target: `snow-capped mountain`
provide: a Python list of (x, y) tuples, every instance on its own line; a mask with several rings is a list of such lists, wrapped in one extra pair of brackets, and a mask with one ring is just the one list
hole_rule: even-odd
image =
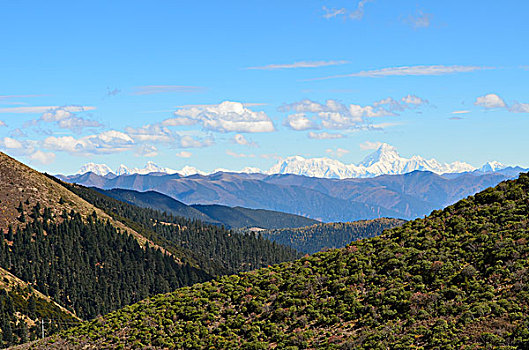
[(98, 164), (90, 162), (82, 166), (76, 174), (84, 174), (90, 172), (91, 172), (98, 175), (103, 176), (114, 173), (110, 167), (109, 167), (105, 164)]
[[(474, 171), (493, 172), (506, 168), (504, 164), (494, 161), (488, 162), (478, 169), (465, 162), (441, 163), (434, 159), (426, 159), (418, 155), (407, 158), (401, 157), (395, 147), (383, 143), (380, 147), (358, 164), (345, 164), (337, 160), (328, 158), (306, 158), (299, 156), (294, 156), (281, 160), (267, 171), (252, 167), (247, 167), (239, 171), (218, 168), (211, 172), (255, 173), (276, 174), (292, 174), (324, 178), (365, 178), (383, 175), (393, 175), (409, 173), (416, 170), (429, 171), (439, 174), (452, 173), (461, 173)], [(188, 176), (196, 174), (204, 175), (209, 174), (191, 166), (186, 166), (179, 170), (175, 170), (159, 166), (149, 160), (144, 168), (131, 168), (121, 165), (116, 171), (112, 171), (107, 165), (90, 163), (83, 166), (76, 174), (83, 174), (90, 171), (102, 176), (110, 174), (118, 175), (160, 173), (171, 174), (177, 173), (182, 176)]]
[(376, 151), (366, 157), (362, 162), (357, 165), (353, 164), (345, 164), (337, 160), (326, 158), (316, 158), (306, 159), (299, 156), (289, 157), (281, 161), (272, 167), (268, 172), (270, 174), (294, 174), (314, 177), (337, 178), (359, 178), (372, 177), (387, 174), (403, 174), (418, 170), (429, 171), (440, 174), (445, 173), (458, 173), (476, 170), (473, 166), (463, 162), (456, 162), (448, 164), (444, 164), (440, 163), (434, 159), (427, 160), (419, 156), (414, 156), (408, 159), (400, 156), (397, 151), (393, 146), (386, 144), (382, 144)]
[(101, 164), (89, 163), (81, 167), (77, 174), (83, 174), (88, 172), (92, 172), (98, 175), (103, 176), (110, 174), (117, 175), (117, 176), (122, 175), (140, 174), (143, 175), (152, 173), (156, 173), (173, 174), (178, 173), (181, 175), (186, 176), (198, 173), (202, 173), (198, 169), (191, 167), (186, 166), (180, 171), (175, 170), (168, 168), (160, 166), (149, 160), (143, 168), (129, 168), (122, 164), (114, 171), (109, 167), (105, 164)]
[(485, 163), (481, 168), (477, 169), (481, 172), (486, 172), (484, 173), (490, 172), (494, 172), (507, 168), (507, 166), (499, 162), (495, 161)]

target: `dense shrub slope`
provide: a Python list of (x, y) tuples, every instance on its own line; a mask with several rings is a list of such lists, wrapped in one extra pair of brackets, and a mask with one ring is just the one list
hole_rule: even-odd
[(180, 289), (172, 293), (157, 296), (77, 327), (34, 346), (42, 348), (80, 347), (131, 348), (237, 348), (250, 349), (275, 348), (281, 349), (314, 348), (435, 348), (452, 349), (484, 347), (510, 349), (529, 347), (529, 176), (523, 173), (518, 180), (506, 182), (461, 201), (450, 207), (386, 232), (381, 236), (352, 243), (346, 248), (320, 253), (291, 262)]

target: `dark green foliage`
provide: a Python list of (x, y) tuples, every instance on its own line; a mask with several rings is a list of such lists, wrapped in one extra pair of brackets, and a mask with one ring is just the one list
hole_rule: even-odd
[(141, 208), (109, 197), (92, 189), (77, 185), (70, 185), (60, 182), (65, 186), (87, 201), (124, 223), (152, 241), (173, 253), (184, 261), (188, 261), (213, 275), (230, 274), (254, 269), (294, 259), (300, 256), (298, 252), (293, 249), (270, 241), (253, 233), (237, 233), (218, 226), (205, 224), (200, 221), (178, 217), (147, 208)]
[(518, 180), (506, 182), (430, 215), (385, 232), (382, 236), (358, 241), (345, 248), (316, 254), (299, 260), (235, 276), (224, 276), (217, 280), (180, 289), (173, 293), (157, 296), (77, 327), (50, 341), (36, 344), (42, 348), (92, 345), (107, 348), (128, 347), (243, 349), (275, 348), (282, 349), (320, 348), (325, 349), (469, 349), (482, 348), (529, 349), (529, 175), (523, 173)]
[(365, 238), (370, 238), (380, 235), (385, 230), (402, 225), (406, 222), (405, 220), (386, 218), (365, 220), (347, 223), (335, 223), (319, 224), (306, 227), (291, 229), (270, 230), (259, 232), (263, 237), (278, 243), (289, 246), (301, 252), (312, 254), (326, 249), (341, 248), (354, 241)]
[(152, 248), (142, 248), (132, 236), (119, 232), (107, 222), (103, 222), (93, 215), (83, 220), (80, 215), (73, 212), (64, 215), (60, 223), (50, 220), (34, 220), (22, 228), (17, 229), (12, 241), (1, 242), (0, 266), (34, 286), (60, 304), (69, 308), (82, 318), (89, 319), (156, 294), (170, 291), (179, 287), (210, 279), (209, 274), (188, 265), (180, 265), (172, 257)]

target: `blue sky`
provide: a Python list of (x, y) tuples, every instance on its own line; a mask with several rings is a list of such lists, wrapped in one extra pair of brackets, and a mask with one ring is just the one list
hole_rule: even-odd
[(464, 161), (476, 166), (491, 160), (528, 167), (529, 131), (529, 49), (525, 42), (529, 34), (528, 1), (415, 1), (411, 0), (311, 1), (267, 1), (47, 1), (2, 1), (0, 15), (1, 56), (0, 61), (0, 149), (42, 171), (71, 174), (88, 161), (116, 166), (142, 166), (149, 160), (177, 170), (188, 164), (207, 171), (222, 167), (237, 170), (249, 165), (267, 170), (277, 159), (294, 155), (335, 158), (346, 163), (357, 163), (381, 141), (395, 146), (403, 156), (419, 155), (445, 162)]

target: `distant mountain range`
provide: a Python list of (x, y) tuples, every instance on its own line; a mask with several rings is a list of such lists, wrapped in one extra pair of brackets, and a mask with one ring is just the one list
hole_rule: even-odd
[(431, 172), (417, 171), (401, 175), (384, 175), (372, 178), (348, 179), (328, 179), (286, 174), (269, 175), (261, 174), (225, 173), (221, 172), (208, 175), (194, 175), (185, 177), (178, 174), (169, 175), (156, 173), (144, 175), (137, 174), (114, 176), (100, 176), (93, 173), (69, 176), (57, 176), (65, 181), (105, 189), (119, 188), (140, 191), (154, 191), (162, 193), (186, 204), (216, 204), (258, 209), (265, 209), (300, 215), (325, 222), (350, 221), (388, 217), (411, 219), (426, 215), (435, 209), (440, 209), (460, 199), (494, 185), (506, 179), (517, 177), (522, 168), (509, 168), (491, 173), (474, 172), (459, 174), (439, 175)]
[(115, 199), (141, 207), (155, 209), (175, 215), (191, 219), (196, 219), (208, 223), (223, 225), (228, 228), (252, 228), (271, 229), (294, 228), (318, 224), (318, 221), (297, 215), (268, 210), (258, 209), (251, 209), (240, 207), (231, 207), (220, 205), (195, 205), (189, 206), (166, 195), (153, 191), (140, 192), (132, 190), (118, 189), (107, 190), (97, 189), (100, 192)]
[[(460, 173), (477, 171), (485, 173), (498, 171), (508, 167), (496, 161), (488, 162), (478, 169), (464, 162), (441, 163), (434, 159), (427, 160), (420, 156), (413, 156), (409, 158), (401, 157), (393, 146), (386, 144), (381, 144), (378, 149), (368, 156), (360, 164), (345, 164), (337, 160), (326, 158), (311, 158), (307, 159), (300, 156), (294, 156), (283, 159), (266, 171), (257, 168), (247, 167), (239, 171), (233, 171), (225, 169), (215, 169), (212, 173), (221, 172), (244, 173), (260, 173), (269, 175), (280, 174), (292, 174), (323, 178), (336, 178), (340, 179), (351, 178), (367, 178), (382, 175), (392, 175), (403, 174), (418, 170), (432, 172), (437, 174)], [(90, 172), (102, 176), (118, 176), (122, 175), (160, 173), (165, 174), (178, 174), (182, 176), (188, 176), (197, 174), (204, 175), (209, 174), (192, 167), (186, 166), (180, 170), (175, 170), (157, 165), (149, 161), (144, 168), (128, 168), (124, 164), (114, 171), (105, 164), (87, 163), (76, 173), (80, 175)]]

